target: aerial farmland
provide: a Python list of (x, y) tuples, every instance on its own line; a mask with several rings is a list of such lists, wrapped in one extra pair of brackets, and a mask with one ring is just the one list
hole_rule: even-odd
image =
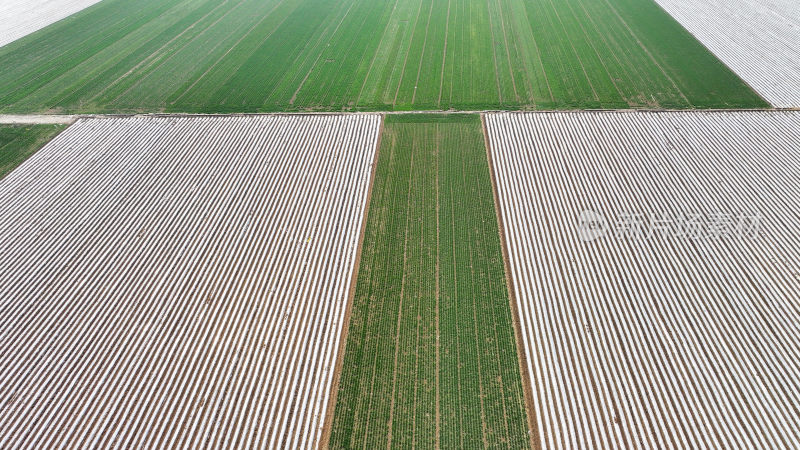
[(331, 110), (448, 110), (659, 107), (674, 108), (766, 107), (766, 103), (654, 2), (633, 0), (499, 0), (486, 3), (472, 0), (431, 1), (317, 0), (142, 0), (108, 0), (0, 50), (0, 112), (249, 112)]
[(503, 267), (491, 182), (480, 119), (477, 115), (388, 116), (384, 127), (361, 260), (362, 264), (356, 288), (330, 443), (333, 448), (376, 447), (412, 448), (431, 444), (444, 448), (474, 448), (494, 442), (513, 448), (529, 448), (530, 442), (510, 305)]
[(7, 0), (0, 10), (0, 448), (529, 449), (800, 449), (800, 203), (800, 8), (788, 0)]
[(797, 2), (790, 0), (777, 0), (763, 1), (735, 0), (723, 2), (696, 2), (684, 0), (657, 0), (659, 4), (691, 32), (723, 62), (734, 70), (745, 81), (774, 106), (786, 108), (800, 108), (800, 45), (800, 15)]
[[(587, 443), (599, 448), (796, 448), (800, 443), (800, 373), (798, 367), (800, 308), (800, 244), (797, 227), (800, 113), (731, 112), (719, 114), (671, 113), (560, 113), (487, 115), (487, 124), (509, 254), (509, 263), (517, 298), (543, 449), (583, 448)], [(659, 221), (672, 223), (649, 236), (621, 226), (623, 213), (645, 214), (657, 212)], [(717, 217), (720, 211), (764, 221), (747, 235), (723, 234), (728, 219)], [(687, 237), (670, 231), (682, 214), (708, 219), (700, 234)], [(591, 240), (581, 236), (576, 222), (584, 210), (607, 220)]]
[(0, 125), (0, 179), (24, 161), (32, 154), (38, 150), (66, 127), (62, 125)]
[(361, 226), (380, 120), (378, 116), (89, 120), (76, 123), (0, 182), (3, 210), (0, 273), (0, 320), (4, 355), (0, 371), (4, 404), (0, 417), (0, 447), (95, 447), (165, 444), (308, 447), (318, 438), (327, 402)]

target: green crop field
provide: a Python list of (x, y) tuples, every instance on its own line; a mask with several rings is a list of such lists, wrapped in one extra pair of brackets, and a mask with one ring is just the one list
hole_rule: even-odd
[(766, 103), (651, 0), (139, 0), (107, 0), (0, 49), (0, 112), (261, 112), (298, 110), (527, 109), (655, 107), (689, 108), (767, 107)]
[(526, 413), (489, 170), (479, 116), (388, 116), (385, 124), (366, 229), (330, 442), (331, 448), (433, 448), (476, 448), (488, 445), (519, 449), (530, 446)]
[(10, 125), (0, 125), (0, 179), (26, 160), (30, 155), (37, 151), (65, 128), (65, 126), (57, 125), (28, 125), (24, 126)]

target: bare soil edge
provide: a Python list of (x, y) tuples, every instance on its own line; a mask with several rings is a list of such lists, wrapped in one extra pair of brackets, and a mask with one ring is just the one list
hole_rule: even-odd
[(5, 125), (71, 125), (80, 117), (72, 115), (59, 115), (37, 114), (0, 114), (0, 124)]
[(542, 450), (541, 440), (537, 422), (533, 413), (533, 391), (531, 381), (532, 379), (527, 369), (527, 361), (522, 334), (520, 318), (516, 298), (516, 290), (512, 279), (508, 248), (497, 183), (485, 119), (485, 115), (481, 113), (481, 123), (492, 185), (495, 209), (501, 243), (506, 282), (508, 287), (509, 301), (512, 316), (519, 366), (525, 401), (525, 408), (528, 421), (531, 448), (535, 450)]
[(520, 109), (502, 110), (498, 109), (460, 110), (451, 109), (443, 110), (435, 110), (383, 111), (379, 110), (347, 111), (296, 111), (249, 113), (186, 113), (150, 112), (143, 110), (137, 112), (60, 114), (36, 113), (0, 114), (0, 124), (71, 124), (78, 120), (87, 119), (157, 118), (202, 118), (278, 116), (357, 115), (417, 115), (430, 114), (434, 115), (461, 114), (513, 113), (518, 114), (553, 114), (568, 113), (572, 114), (599, 113), (621, 114), (654, 113), (677, 113), (696, 114), (719, 113), (749, 113), (758, 112), (767, 113), (796, 112), (800, 111), (800, 107), (740, 108), (727, 109), (723, 108), (691, 109), (646, 108), (608, 109), (599, 108), (583, 109)]
[(365, 234), (369, 213), (374, 183), (376, 176), (378, 159), (384, 130), (385, 115), (381, 115), (381, 119), (376, 146), (370, 173), (370, 179), (367, 193), (359, 239), (347, 301), (342, 327), (342, 332), (336, 361), (334, 369), (329, 400), (318, 448), (328, 450), (331, 436), (334, 415), (346, 346), (358, 277)]

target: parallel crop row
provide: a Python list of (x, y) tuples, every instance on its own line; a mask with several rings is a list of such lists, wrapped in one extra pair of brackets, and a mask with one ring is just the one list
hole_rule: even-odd
[(228, 118), (103, 119), (79, 121), (0, 182), (0, 377), (0, 448), (200, 446), (254, 448), (308, 448), (318, 439), (328, 400), (380, 122), (379, 116), (347, 116)]
[[(528, 366), (533, 388), (534, 409), (544, 449), (605, 448), (679, 449), (694, 448), (797, 448), (800, 444), (800, 232), (800, 189), (797, 182), (800, 171), (800, 113), (571, 113), (486, 115), (487, 125)], [(734, 226), (733, 217), (748, 217), (747, 233), (684, 234), (675, 228), (681, 217), (693, 217), (697, 225)], [(660, 228), (653, 234), (631, 233), (630, 225)], [(595, 219), (581, 227), (579, 216), (591, 210)], [(761, 216), (761, 223), (753, 230), (753, 219)], [(625, 218), (640, 216), (635, 223)]]
[(363, 247), (330, 444), (331, 448), (527, 448), (529, 444), (525, 406), (489, 172), (479, 116), (406, 116), (388, 116), (385, 125)]
[(0, 49), (0, 112), (231, 112), (458, 109), (463, 110), (504, 109), (621, 108), (629, 107), (698, 108), (767, 107), (765, 102), (651, 0), (414, 0), (392, 1), (356, 0), (141, 0), (105, 0), (81, 14)]

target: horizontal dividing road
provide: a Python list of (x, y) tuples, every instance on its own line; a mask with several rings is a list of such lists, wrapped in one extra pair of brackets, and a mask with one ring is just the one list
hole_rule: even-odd
[[(331, 115), (335, 116), (348, 115), (369, 115), (380, 114), (385, 116), (400, 115), (420, 115), (427, 114), (437, 116), (444, 115), (485, 114), (507, 112), (502, 110), (473, 110), (469, 111), (455, 110), (422, 110), (418, 111), (353, 112), (289, 112), (267, 113), (194, 114), (188, 113), (115, 114), (84, 114), (70, 115), (48, 114), (0, 114), (0, 125), (22, 125), (55, 124), (70, 125), (81, 119), (105, 119), (138, 118), (219, 118), (258, 117), (322, 115)], [(575, 113), (592, 112), (610, 112), (626, 114), (635, 113), (661, 113), (676, 112), (704, 114), (710, 112), (721, 112), (746, 111), (750, 112), (763, 111), (796, 111), (800, 108), (767, 108), (765, 109), (713, 109), (691, 110), (657, 109), (605, 109), (570, 111)], [(538, 114), (561, 113), (565, 110), (541, 110), (534, 112)]]
[(79, 116), (63, 115), (38, 115), (34, 114), (28, 115), (4, 115), (0, 114), (0, 124), (7, 125), (39, 125), (50, 124), (71, 125), (80, 118)]
[[(800, 448), (800, 240), (800, 152), (800, 112), (746, 113), (674, 113), (652, 114), (572, 113), (554, 114), (494, 114), (486, 116), (491, 151), (533, 393), (535, 413), (544, 449), (599, 448)], [(700, 230), (678, 229), (681, 217), (693, 217)], [(624, 217), (640, 217), (641, 233), (633, 233)], [(580, 227), (579, 214), (593, 210), (592, 225)], [(746, 227), (735, 229), (746, 216)]]
[(94, 4), (101, 0), (4, 0), (0, 5), (0, 47), (16, 40), (65, 18)]
[(328, 401), (380, 123), (380, 116), (324, 116), (79, 120), (0, 182), (0, 410), (0, 448), (219, 447), (308, 448), (318, 439)]
[(704, 1), (680, 0), (654, 0), (659, 4), (720, 59), (769, 102), (777, 107), (800, 107), (800, 7), (797, 0), (716, 0)]

